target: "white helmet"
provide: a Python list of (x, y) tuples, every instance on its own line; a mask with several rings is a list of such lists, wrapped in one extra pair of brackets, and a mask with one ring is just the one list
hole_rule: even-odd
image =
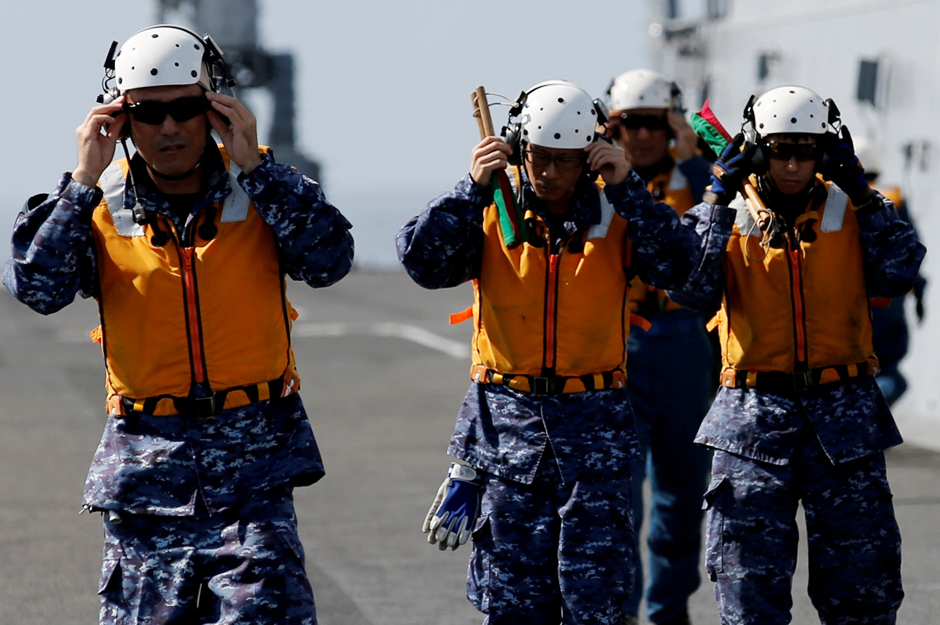
[(608, 91), (610, 98), (610, 109), (620, 111), (643, 108), (664, 108), (671, 109), (675, 107), (675, 97), (678, 87), (663, 75), (655, 71), (644, 69), (636, 69), (621, 74), (615, 78)]
[(816, 92), (804, 87), (792, 85), (773, 88), (762, 95), (753, 103), (753, 126), (758, 135), (762, 137), (773, 134), (782, 133), (826, 134), (829, 116), (829, 105)]
[(875, 143), (863, 136), (853, 138), (854, 148), (855, 153), (864, 168), (866, 174), (873, 176), (877, 176), (881, 173), (880, 151)]
[(213, 90), (207, 60), (207, 42), (188, 29), (173, 25), (157, 25), (137, 32), (123, 44), (114, 59), (114, 70), (118, 95), (132, 89), (146, 87), (198, 84), (208, 91)]
[(595, 140), (596, 125), (607, 121), (606, 109), (602, 103), (591, 98), (589, 94), (578, 86), (566, 81), (555, 80), (539, 83), (526, 91), (518, 114), (522, 132), (522, 140), (538, 146), (554, 148), (584, 148)]

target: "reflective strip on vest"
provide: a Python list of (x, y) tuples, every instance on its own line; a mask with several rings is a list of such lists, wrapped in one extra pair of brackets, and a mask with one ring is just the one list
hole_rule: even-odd
[(608, 232), (615, 211), (614, 208), (607, 198), (602, 189), (599, 192), (601, 216), (601, 222), (590, 227), (587, 233), (587, 240), (605, 238)]
[(687, 180), (681, 171), (677, 166), (673, 166), (671, 178), (667, 190), (672, 191), (678, 191), (686, 189), (689, 185)]
[(835, 183), (831, 183), (829, 187), (825, 213), (820, 228), (822, 232), (826, 233), (839, 231), (842, 227), (848, 202), (848, 197), (846, 193), (838, 187)]
[(133, 212), (124, 206), (125, 200), (125, 180), (126, 176), (120, 161), (114, 161), (106, 168), (99, 179), (99, 186), (102, 190), (116, 231), (122, 236), (129, 237), (140, 237), (145, 235), (144, 227), (133, 220)]

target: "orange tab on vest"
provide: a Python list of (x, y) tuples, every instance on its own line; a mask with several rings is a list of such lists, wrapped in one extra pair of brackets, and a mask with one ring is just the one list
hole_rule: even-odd
[(91, 339), (94, 343), (101, 344), (102, 342), (102, 330), (100, 325), (92, 330), (89, 334)]
[(714, 330), (719, 324), (719, 315), (717, 314), (707, 322), (706, 327), (707, 331), (710, 332)]
[(631, 313), (630, 318), (630, 324), (635, 325), (639, 327), (645, 331), (649, 331), (651, 328), (651, 322), (645, 318), (637, 314)]
[(473, 305), (464, 310), (460, 312), (449, 315), (450, 325), (456, 325), (465, 321), (473, 317)]
[(882, 298), (874, 297), (869, 299), (870, 306), (876, 308), (886, 308), (890, 307), (892, 299), (888, 298)]

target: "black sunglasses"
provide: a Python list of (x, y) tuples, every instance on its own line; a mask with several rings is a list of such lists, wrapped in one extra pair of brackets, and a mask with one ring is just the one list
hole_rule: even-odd
[(646, 128), (651, 131), (656, 130), (664, 130), (669, 128), (668, 120), (665, 115), (645, 114), (636, 114), (622, 113), (620, 117), (622, 126), (628, 129), (637, 130), (641, 128)]
[(559, 170), (568, 171), (572, 171), (580, 169), (587, 160), (587, 155), (581, 156), (552, 156), (546, 153), (534, 150), (525, 149), (525, 160), (538, 168), (547, 168), (552, 162)]
[(818, 146), (814, 143), (801, 143), (797, 144), (789, 143), (782, 143), (773, 141), (763, 143), (769, 158), (776, 160), (788, 161), (794, 158), (798, 161), (811, 161), (816, 160), (818, 153)]
[(153, 125), (160, 125), (168, 114), (177, 122), (181, 123), (189, 120), (209, 110), (211, 104), (208, 99), (203, 96), (192, 96), (180, 98), (167, 102), (149, 100), (125, 105), (124, 110), (132, 115), (136, 121)]

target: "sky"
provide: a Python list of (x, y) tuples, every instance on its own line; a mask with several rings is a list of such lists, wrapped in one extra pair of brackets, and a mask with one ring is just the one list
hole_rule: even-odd
[[(478, 86), (512, 97), (544, 79), (568, 79), (600, 98), (613, 76), (648, 63), (649, 2), (645, 0), (600, 0), (590, 3), (556, 0), (506, 2), (497, 0), (425, 0), (316, 2), (296, 0), (259, 0), (259, 37), (266, 51), (294, 54), (298, 149), (322, 163), (321, 181), (328, 197), (353, 223), (361, 265), (394, 265), (393, 234), (435, 196), (448, 191), (469, 169), (470, 150), (479, 140), (476, 123), (471, 116), (470, 93)], [(6, 241), (16, 213), (30, 195), (52, 191), (61, 174), (76, 165), (75, 132), (100, 93), (102, 65), (112, 39), (122, 42), (139, 29), (156, 23), (157, 1), (44, 0), (19, 4), (0, 43), (7, 94), (0, 103), (7, 148), (0, 156), (3, 174), (0, 196), (0, 232)], [(263, 92), (235, 91), (258, 117), (260, 140), (265, 141), (271, 107)], [(495, 126), (505, 123), (505, 107), (492, 107)]]

